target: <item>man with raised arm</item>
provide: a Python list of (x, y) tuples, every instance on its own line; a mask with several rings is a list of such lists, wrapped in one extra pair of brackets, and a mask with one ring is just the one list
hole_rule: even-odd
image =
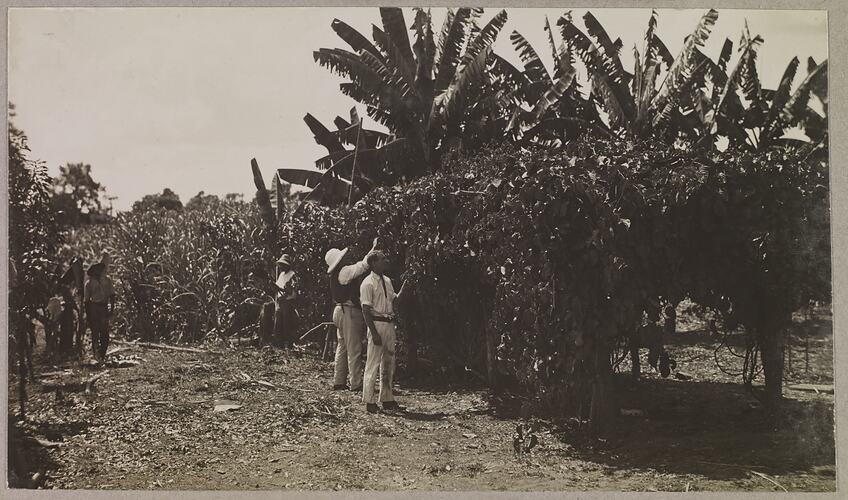
[[(359, 301), (359, 286), (363, 278), (370, 269), (366, 259), (355, 263), (346, 248), (342, 249), (331, 248), (325, 255), (330, 281), (330, 290), (334, 306), (332, 319), (337, 329), (337, 344), (335, 356), (334, 384), (332, 390), (343, 390), (349, 387), (354, 393), (362, 389), (362, 345), (365, 335), (365, 325)], [(377, 241), (376, 237), (371, 250), (376, 249)]]

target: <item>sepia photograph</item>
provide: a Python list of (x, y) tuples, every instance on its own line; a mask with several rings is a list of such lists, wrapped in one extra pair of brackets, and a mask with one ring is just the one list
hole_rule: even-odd
[(178, 490), (374, 492), (837, 492), (830, 152), (828, 10), (661, 8), (552, 7), (14, 7), (7, 9), (7, 277), (5, 489), (18, 490)]

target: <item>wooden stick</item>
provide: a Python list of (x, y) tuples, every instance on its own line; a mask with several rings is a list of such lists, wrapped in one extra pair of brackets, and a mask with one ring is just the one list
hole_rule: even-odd
[(106, 356), (112, 355), (123, 351), (131, 349), (128, 347), (118, 347), (107, 351)]
[(319, 329), (319, 328), (335, 324), (331, 322), (323, 322), (312, 328), (299, 338), (299, 341), (301, 341), (313, 332)]
[(330, 356), (330, 332), (328, 328), (325, 332), (324, 344), (323, 345), (322, 360), (326, 360), (328, 356), (329, 354)]
[(207, 400), (193, 401), (184, 401), (162, 400), (139, 401), (138, 404), (156, 405), (160, 405), (164, 406), (171, 405), (183, 404), (187, 405), (200, 404), (210, 403), (214, 401), (214, 399), (205, 399)]
[(176, 351), (209, 354), (223, 354), (222, 352), (209, 350), (205, 350), (193, 348), (165, 345), (166, 344), (158, 344), (146, 342), (132, 342), (117, 340), (113, 340), (112, 342), (134, 346), (144, 347), (157, 349), (172, 350)]
[(699, 463), (711, 465), (716, 465), (730, 467), (746, 469), (759, 468), (765, 469), (767, 467), (761, 466), (742, 464), (733, 464), (717, 462), (706, 461), (698, 460), (685, 460), (694, 463)]
[(791, 334), (787, 336), (786, 349), (788, 356), (787, 373), (792, 373), (792, 338)]
[(354, 150), (354, 154), (353, 158), (351, 180), (351, 184), (349, 188), (348, 199), (348, 206), (351, 206), (352, 202), (352, 190), (354, 186), (355, 177), (356, 173), (356, 165), (360, 140), (360, 136), (362, 129), (363, 122), (363, 118), (359, 117), (359, 126), (357, 131), (356, 142)]
[(750, 471), (751, 473), (756, 475), (768, 481), (782, 489), (785, 493), (789, 491), (784, 487), (766, 475), (762, 473), (755, 471)]

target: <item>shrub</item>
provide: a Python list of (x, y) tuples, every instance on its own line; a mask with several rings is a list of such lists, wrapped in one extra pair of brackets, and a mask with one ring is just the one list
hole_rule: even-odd
[(109, 250), (113, 255), (112, 275), (118, 292), (118, 312), (114, 327), (131, 337), (138, 336), (144, 339), (168, 339), (182, 341), (196, 341), (206, 334), (220, 332), (227, 323), (238, 305), (246, 301), (261, 301), (266, 293), (268, 271), (265, 263), (269, 261), (258, 240), (259, 219), (254, 206), (239, 202), (228, 202), (179, 211), (161, 210), (122, 212), (113, 224), (86, 228), (70, 234), (71, 242), (65, 249), (65, 260), (69, 261), (75, 252), (90, 263), (98, 260), (103, 250)]

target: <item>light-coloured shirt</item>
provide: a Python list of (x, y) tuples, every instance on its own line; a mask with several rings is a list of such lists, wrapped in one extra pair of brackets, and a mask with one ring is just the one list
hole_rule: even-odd
[(339, 272), (338, 276), (338, 280), (341, 285), (346, 285), (348, 284), (368, 271), (369, 267), (366, 259), (364, 257), (363, 260), (353, 264), (342, 267)]
[(295, 284), (294, 278), (295, 274), (293, 270), (289, 270), (280, 274), (276, 282), (277, 286), (285, 291), (278, 291), (278, 297), (288, 299), (294, 298), (295, 292), (294, 288)]
[(393, 302), (398, 297), (393, 288), (390, 278), (376, 274), (372, 271), (365, 279), (360, 286), (360, 301), (363, 306), (370, 306), (373, 310), (375, 314), (382, 316), (394, 316)]
[(112, 280), (107, 276), (103, 276), (99, 278), (93, 277), (89, 277), (85, 283), (84, 288), (84, 301), (91, 301), (97, 303), (108, 303), (109, 299), (115, 295), (113, 287)]

